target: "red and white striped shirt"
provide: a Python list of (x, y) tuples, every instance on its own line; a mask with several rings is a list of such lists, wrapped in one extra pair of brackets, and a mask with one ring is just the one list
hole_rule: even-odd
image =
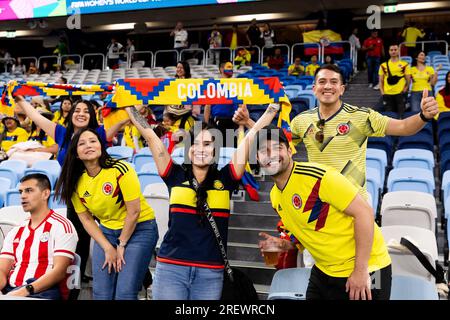
[(78, 239), (75, 228), (69, 220), (51, 210), (45, 219), (34, 230), (30, 226), (30, 219), (25, 220), (21, 226), (16, 227), (9, 232), (4, 241), (3, 247), (0, 254), (0, 258), (4, 258), (13, 259), (15, 263), (9, 277), (9, 282), (10, 286), (15, 287), (21, 286), (26, 284), (26, 280), (33, 278), (37, 279), (53, 268), (53, 256), (65, 256), (73, 259)]

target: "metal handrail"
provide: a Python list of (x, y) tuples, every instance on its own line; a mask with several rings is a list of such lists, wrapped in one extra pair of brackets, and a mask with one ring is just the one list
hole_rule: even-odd
[(205, 66), (206, 64), (206, 53), (204, 49), (200, 48), (190, 48), (186, 49), (182, 49), (180, 52), (180, 60), (182, 60), (183, 53), (188, 52), (201, 52), (203, 56), (202, 61), (202, 65)]
[(84, 70), (84, 66), (86, 57), (99, 56), (102, 58), (102, 70), (106, 69), (106, 59), (104, 54), (100, 53), (87, 53), (82, 56), (81, 65), (81, 70)]
[(153, 68), (156, 67), (156, 63), (158, 54), (163, 53), (167, 53), (171, 52), (172, 53), (176, 53), (177, 59), (178, 62), (180, 59), (180, 55), (179, 51), (178, 51), (174, 49), (169, 49), (171, 50), (158, 50), (154, 53)]
[(5, 73), (7, 72), (8, 64), (11, 64), (12, 61), (12, 64), (15, 64), (16, 59), (11, 57), (9, 58), (0, 58), (0, 62), (4, 63)]
[(283, 47), (287, 48), (287, 60), (289, 63), (290, 59), (290, 49), (289, 45), (285, 44), (274, 44), (274, 45), (269, 47), (263, 46), (261, 51), (260, 60), (260, 64), (263, 63), (264, 59), (264, 49), (273, 49), (275, 50), (276, 48)]
[(313, 45), (318, 47), (318, 59), (320, 59), (321, 55), (321, 47), (319, 43), (296, 43), (292, 45), (291, 50), (291, 58), (290, 63), (293, 64), (295, 59), (294, 50), (295, 47), (303, 46), (307, 45), (309, 46)]
[(421, 49), (423, 52), (425, 48), (425, 44), (438, 43), (446, 44), (445, 45), (445, 55), (448, 56), (448, 42), (444, 40), (428, 40), (426, 41), (416, 41), (415, 43), (413, 42), (404, 42), (400, 43), (399, 47), (400, 53), (401, 51), (401, 47), (407, 44), (421, 44)]
[[(154, 59), (154, 55), (152, 51), (135, 51), (134, 50), (133, 55), (140, 54), (149, 54), (150, 56), (151, 57), (149, 66), (152, 67)], [(127, 51), (127, 68), (131, 68), (132, 67), (131, 58), (131, 56), (130, 58)]]
[(244, 48), (247, 49), (247, 50), (252, 48), (256, 48), (258, 53), (257, 54), (258, 59), (258, 63), (261, 64), (261, 48), (259, 46), (253, 45), (255, 46), (240, 46), (235, 48), (232, 52), (232, 60), (233, 58), (233, 61), (236, 56), (236, 50), (237, 52), (240, 48)]
[(233, 50), (231, 48), (227, 47), (218, 47), (216, 48), (209, 48), (206, 52), (206, 57), (208, 58), (210, 56), (211, 52), (216, 51), (225, 51), (223, 50), (229, 51), (229, 61), (232, 61), (233, 57)]
[(40, 66), (41, 60), (44, 59), (56, 59), (57, 64), (60, 64), (60, 57), (56, 55), (49, 55), (47, 56), (40, 56), (37, 61), (37, 68), (41, 67)]
[[(332, 41), (334, 42), (329, 42), (328, 46), (329, 45), (336, 44), (348, 44), (350, 48), (350, 60), (351, 58), (353, 62), (353, 57), (355, 53), (354, 48), (353, 49), (354, 45), (349, 41)], [(322, 49), (322, 53), (321, 61), (324, 62), (325, 48), (326, 47), (322, 44), (321, 43)]]

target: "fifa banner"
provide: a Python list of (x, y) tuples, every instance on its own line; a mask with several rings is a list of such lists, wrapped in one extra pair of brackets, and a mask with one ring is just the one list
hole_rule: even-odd
[(274, 77), (252, 79), (246, 78), (214, 79), (120, 79), (113, 85), (77, 85), (10, 81), (2, 95), (2, 104), (0, 108), (0, 114), (14, 115), (14, 96), (20, 95), (27, 96), (54, 96), (77, 95), (96, 95), (106, 93), (112, 93), (112, 97), (106, 103), (102, 111), (105, 129), (122, 120), (128, 118), (126, 111), (119, 108), (137, 105), (193, 105), (220, 104), (225, 108), (234, 104), (259, 105), (273, 103), (281, 103), (281, 108), (278, 120), (278, 126), (284, 130), (289, 140), (291, 140), (290, 119), (291, 105), (278, 78)]
[(344, 49), (342, 44), (328, 44), (331, 42), (335, 42), (342, 41), (341, 35), (331, 30), (327, 29), (328, 30), (315, 30), (303, 33), (303, 42), (305, 43), (304, 50), (304, 54), (308, 56), (318, 55), (318, 47), (315, 45), (309, 45), (306, 43), (321, 43), (324, 47), (325, 51), (324, 52), (325, 55), (337, 55), (344, 54)]

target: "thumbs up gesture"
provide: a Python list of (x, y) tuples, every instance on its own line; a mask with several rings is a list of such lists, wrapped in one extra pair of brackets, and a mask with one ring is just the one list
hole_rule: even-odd
[(421, 102), (421, 109), (423, 114), (427, 119), (431, 119), (436, 115), (439, 113), (438, 104), (434, 97), (430, 96), (429, 95), (428, 89), (424, 89)]

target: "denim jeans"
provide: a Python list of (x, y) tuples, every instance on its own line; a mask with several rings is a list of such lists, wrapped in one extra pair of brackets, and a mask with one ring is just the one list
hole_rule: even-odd
[(421, 103), (423, 92), (421, 91), (412, 91), (410, 97), (410, 111), (419, 112), (420, 112), (421, 108)]
[(213, 269), (185, 266), (158, 262), (156, 268), (154, 281), (152, 287), (152, 295), (154, 300), (218, 300), (221, 298), (224, 270), (222, 269)]
[(380, 58), (378, 57), (373, 57), (369, 56), (367, 57), (368, 75), (368, 84), (372, 83), (374, 87), (378, 84), (379, 80), (378, 71), (379, 71), (380, 63)]
[[(96, 241), (94, 244), (92, 260), (93, 278), (93, 296), (95, 300), (137, 300), (138, 291), (142, 288), (143, 281), (158, 239), (158, 232), (156, 220), (145, 221), (137, 224), (135, 229), (125, 248), (125, 254), (124, 259), (126, 264), (122, 265), (122, 271), (117, 273), (113, 269), (109, 275), (107, 266), (102, 270), (105, 259), (105, 255), (104, 251)], [(117, 239), (121, 235), (121, 230), (113, 230), (100, 225), (100, 228), (105, 236), (112, 245), (116, 247)]]
[[(62, 298), (61, 293), (59, 288), (59, 284), (38, 293), (33, 294), (28, 296), (30, 298), (44, 299), (53, 300), (61, 300)], [(6, 294), (12, 291), (18, 290), (19, 289), (25, 286), (15, 287), (11, 287), (8, 283), (2, 291)], [(25, 281), (28, 285), (29, 284), (33, 283), (36, 279), (35, 278), (31, 278)]]

